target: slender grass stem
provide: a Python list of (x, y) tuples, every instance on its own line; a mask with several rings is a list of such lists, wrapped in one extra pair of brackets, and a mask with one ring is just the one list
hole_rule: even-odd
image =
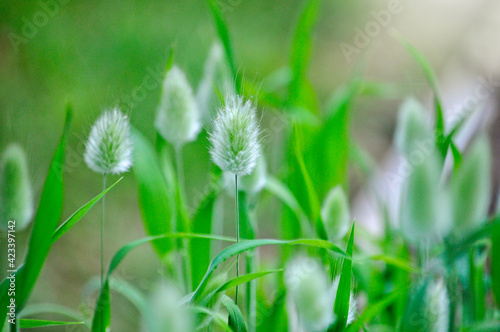
[[(185, 216), (183, 212), (184, 206), (185, 189), (184, 188), (184, 176), (183, 165), (182, 150), (180, 145), (175, 146), (176, 160), (176, 164), (178, 181), (179, 209), (178, 219), (183, 223), (182, 227), (183, 227), (182, 231), (188, 231), (184, 227), (184, 220)], [(192, 284), (191, 277), (191, 266), (190, 257), (187, 248), (188, 248), (188, 244), (187, 240), (183, 239), (179, 239), (179, 249), (181, 256), (181, 267), (184, 281), (184, 285), (186, 292), (190, 292)], [(177, 232), (178, 228), (177, 222), (175, 226)]]
[[(102, 199), (101, 223), (100, 240), (100, 252), (101, 258), (100, 256), (101, 270), (100, 278), (101, 284), (101, 288), (103, 287), (104, 283), (104, 233), (105, 211), (105, 196), (103, 196)], [(106, 173), (103, 173), (103, 181), (102, 190), (103, 192), (106, 188)]]
[[(236, 222), (237, 243), (241, 242), (240, 241), (240, 232), (239, 211), (239, 199), (238, 180), (238, 176), (239, 175), (235, 174), (235, 200)], [(239, 254), (237, 255), (236, 268), (236, 277), (239, 277)], [(240, 287), (236, 286), (235, 301), (236, 306), (238, 304), (238, 300), (239, 288)]]

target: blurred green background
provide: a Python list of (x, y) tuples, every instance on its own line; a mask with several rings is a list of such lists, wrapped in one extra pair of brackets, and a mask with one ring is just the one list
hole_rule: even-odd
[[(62, 129), (65, 105), (69, 100), (74, 107), (75, 118), (69, 143), (66, 185), (65, 218), (100, 191), (101, 177), (88, 169), (82, 159), (83, 146), (93, 121), (105, 109), (119, 104), (130, 116), (132, 123), (151, 139), (154, 135), (153, 123), (160, 92), (159, 85), (137, 98), (133, 106), (128, 102), (152, 71), (162, 75), (170, 48), (175, 45), (175, 61), (187, 74), (194, 89), (199, 85), (207, 53), (217, 37), (206, 1), (141, 1), (137, 0), (85, 1), (52, 0), (30, 1), (1, 0), (0, 5), (0, 151), (10, 142), (21, 142), (28, 154), (31, 178), (38, 197), (50, 159)], [(397, 1), (402, 8), (401, 13), (391, 17), (389, 21), (361, 52), (367, 54), (365, 76), (373, 80), (388, 82), (399, 88), (383, 99), (364, 97), (359, 100), (353, 115), (352, 132), (357, 141), (377, 159), (386, 153), (391, 142), (395, 115), (400, 98), (408, 94), (427, 96), (428, 90), (417, 66), (388, 32), (396, 28), (427, 56), (449, 84), (444, 87), (454, 91), (473, 82), (477, 75), (496, 71), (500, 60), (498, 45), (491, 45), (497, 35), (487, 35), (498, 27), (499, 7), (492, 1), (441, 1)], [(304, 4), (303, 0), (219, 0), (219, 5), (228, 22), (235, 52), (236, 66), (245, 77), (259, 85), (271, 73), (287, 65), (289, 58), (289, 47), (297, 19)], [(347, 62), (340, 47), (342, 42), (354, 45), (358, 27), (362, 28), (374, 19), (373, 13), (387, 8), (390, 1), (329, 1), (323, 1), (320, 17), (313, 36), (314, 47), (310, 65), (309, 76), (321, 102), (325, 104), (333, 90), (347, 80), (360, 55)], [(99, 271), (99, 214), (96, 208), (54, 246), (31, 300), (35, 302), (48, 302), (79, 306), (82, 286)], [(107, 197), (106, 257), (110, 257), (121, 245), (144, 235), (138, 210), (135, 184), (130, 173)], [(188, 197), (204, 190), (208, 180), (209, 161), (206, 136), (184, 147), (184, 155)], [(149, 247), (140, 249), (126, 261), (119, 275), (143, 288), (150, 287), (157, 269), (155, 256)], [(117, 331), (134, 331), (138, 329), (137, 314), (123, 301), (115, 301), (112, 308), (117, 312), (113, 323)], [(265, 147), (271, 174), (282, 171), (282, 156), (279, 149), (284, 133), (277, 132)], [(269, 203), (260, 219), (260, 235), (272, 236), (277, 233), (278, 208)], [(26, 236), (20, 236), (19, 243), (26, 241)], [(231, 234), (232, 226), (228, 225), (226, 232)], [(266, 114), (274, 110), (259, 109)]]

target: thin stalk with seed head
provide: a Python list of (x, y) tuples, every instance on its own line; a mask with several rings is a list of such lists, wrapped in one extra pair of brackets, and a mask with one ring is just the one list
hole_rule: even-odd
[[(104, 269), (105, 271), (104, 264), (104, 234), (105, 212), (105, 197), (102, 197), (102, 209), (101, 214), (100, 235), (100, 256), (101, 269), (100, 274), (101, 288), (103, 287), (104, 283)], [(103, 179), (102, 190), (103, 192), (106, 188), (106, 173), (103, 173)]]
[[(238, 243), (240, 242), (240, 232), (239, 211), (239, 203), (238, 182), (238, 176), (239, 175), (235, 174), (235, 201), (236, 221), (237, 244)], [(236, 268), (236, 276), (238, 279), (239, 275), (239, 254), (237, 255)], [(238, 294), (239, 288), (237, 284), (236, 288), (235, 297), (235, 303), (237, 306), (238, 302)]]

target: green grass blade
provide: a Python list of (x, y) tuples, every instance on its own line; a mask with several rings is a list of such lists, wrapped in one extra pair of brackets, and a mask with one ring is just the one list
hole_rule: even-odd
[(101, 198), (119, 182), (123, 179), (123, 177), (118, 180), (112, 185), (95, 197), (90, 201), (80, 208), (74, 213), (64, 222), (59, 226), (53, 235), (52, 241), (55, 242), (77, 223)]
[(209, 279), (219, 264), (231, 257), (255, 248), (266, 245), (303, 245), (326, 249), (331, 251), (343, 257), (350, 259), (350, 257), (337, 246), (334, 244), (323, 240), (313, 239), (284, 240), (270, 239), (258, 239), (256, 240), (244, 240), (222, 250), (212, 261), (204, 277), (193, 294), (191, 299), (191, 303), (196, 302), (204, 291)]
[(230, 280), (223, 284), (206, 296), (200, 303), (201, 305), (206, 306), (210, 299), (214, 296), (219, 293), (235, 287), (240, 285), (254, 280), (270, 274), (282, 272), (282, 268), (277, 270), (264, 271), (252, 273), (237, 277)]
[(70, 325), (82, 325), (85, 323), (81, 322), (70, 322), (52, 321), (46, 320), (26, 319), (20, 319), (19, 322), (19, 327), (22, 328), (27, 328), (48, 327), (55, 326)]
[(20, 314), (18, 318), (23, 318), (35, 315), (46, 314), (56, 314), (77, 321), (85, 321), (85, 317), (79, 312), (70, 308), (60, 305), (48, 303), (39, 303), (37, 304), (27, 305)]
[[(134, 146), (134, 151), (133, 155), (134, 161), (133, 171), (137, 182), (139, 203), (141, 213), (145, 230), (148, 235), (153, 236), (170, 233), (172, 230), (172, 214), (175, 208), (172, 204), (169, 193), (169, 189), (166, 184), (165, 179), (160, 168), (154, 149), (144, 136), (138, 131), (133, 128), (132, 135)], [(153, 243), (153, 247), (161, 260), (173, 247), (173, 243), (171, 239), (167, 239)]]
[[(204, 274), (210, 263), (211, 244), (208, 239), (194, 239), (191, 240), (189, 249), (191, 258), (192, 284), (192, 289), (195, 289), (204, 276)], [(217, 191), (212, 191), (201, 203), (193, 218), (193, 232), (199, 234), (211, 234), (212, 230), (212, 220), (214, 205), (217, 195)]]
[(239, 308), (232, 299), (224, 295), (221, 300), (222, 303), (225, 307), (227, 311), (229, 316), (228, 323), (229, 327), (235, 332), (247, 332), (247, 328), (242, 314)]
[[(330, 329), (330, 331), (343, 331), (347, 325), (347, 321), (348, 317), (350, 302), (351, 287), (352, 269), (352, 259), (344, 259), (341, 272), (339, 283), (335, 300), (334, 308), (334, 312), (337, 318), (337, 320), (334, 326), (335, 328)], [(354, 241), (354, 229), (355, 225), (353, 224), (348, 242), (346, 253), (348, 256), (352, 257)]]
[(226, 22), (221, 12), (218, 4), (216, 0), (208, 0), (208, 4), (210, 8), (213, 19), (214, 19), (219, 37), (223, 44), (229, 66), (234, 79), (235, 79), (236, 91), (239, 92), (240, 88), (240, 83), (235, 65), (232, 47), (230, 39), (229, 32)]
[(300, 173), (306, 189), (308, 201), (309, 212), (309, 216), (310, 220), (316, 221), (320, 216), (320, 211), (321, 207), (317, 193), (314, 185), (304, 161), (304, 158), (302, 154), (301, 136), (298, 128), (295, 124), (294, 129), (294, 138), (292, 142), (294, 146), (295, 157), (299, 167)]
[(320, 10), (321, 0), (307, 0), (304, 8), (299, 18), (293, 39), (291, 48), (290, 63), (290, 67), (292, 72), (292, 76), (289, 87), (288, 105), (293, 106), (301, 106), (307, 108), (311, 111), (315, 111), (311, 107), (315, 107), (316, 101), (307, 96), (308, 82), (306, 75), (311, 53), (312, 45), (311, 35)]
[[(66, 120), (63, 133), (53, 156), (41, 195), (38, 209), (35, 216), (34, 223), (23, 268), (18, 271), (16, 278), (16, 311), (19, 313), (23, 308), (31, 293), (52, 245), (52, 236), (61, 218), (63, 207), (63, 193), (64, 189), (63, 178), (63, 172), (65, 157), (65, 151), (66, 143), (72, 116), (72, 112), (69, 105), (66, 110)], [(2, 286), (0, 297), (0, 320), (5, 319), (8, 311), (9, 298), (6, 287)]]
[(491, 240), (492, 244), (491, 249), (491, 255), (492, 283), (493, 293), (497, 303), (500, 307), (500, 225), (498, 224), (491, 230)]

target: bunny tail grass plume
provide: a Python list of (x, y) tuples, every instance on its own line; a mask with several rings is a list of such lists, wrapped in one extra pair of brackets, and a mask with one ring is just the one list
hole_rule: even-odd
[(333, 307), (334, 299), (331, 295), (329, 282), (325, 272), (320, 264), (314, 259), (304, 257), (300, 257), (291, 261), (287, 266), (285, 270), (285, 283), (289, 300), (294, 306), (296, 311), (299, 324), (307, 331), (325, 331), (334, 320)]
[(234, 83), (232, 79), (228, 64), (223, 47), (220, 42), (215, 42), (212, 46), (205, 62), (203, 77), (199, 84), (196, 94), (196, 98), (197, 102), (203, 122), (208, 125), (211, 125), (212, 116), (215, 116), (214, 112), (220, 104), (219, 100), (218, 93), (224, 92), (230, 94), (234, 94)]
[(341, 185), (338, 185), (329, 192), (321, 210), (321, 215), (329, 240), (333, 242), (334, 241), (342, 238), (346, 235), (350, 228), (350, 216), (348, 200)]
[(261, 147), (259, 139), (260, 129), (257, 121), (255, 109), (251, 101), (245, 100), (239, 96), (232, 96), (226, 100), (225, 106), (220, 109), (214, 123), (214, 127), (209, 139), (211, 143), (212, 147), (210, 151), (212, 159), (223, 171), (238, 175), (246, 175), (250, 174), (256, 165), (261, 152)]
[(33, 215), (33, 205), (32, 190), (30, 182), (26, 156), (23, 149), (17, 144), (10, 144), (3, 154), (0, 164), (0, 227), (7, 231), (8, 221), (15, 221), (16, 230), (21, 231), (27, 227)]
[(449, 297), (445, 282), (441, 277), (437, 279), (429, 279), (425, 281), (418, 287), (414, 291), (411, 295), (402, 320), (401, 327), (401, 332), (448, 332), (449, 322)]
[(407, 156), (414, 152), (425, 151), (429, 150), (429, 145), (432, 150), (434, 147), (432, 132), (430, 126), (426, 120), (425, 108), (416, 100), (412, 98), (408, 98), (401, 106), (398, 115), (398, 119), (394, 138), (396, 146), (401, 153)]
[(454, 231), (459, 238), (471, 230), (479, 226), (487, 217), (490, 200), (491, 184), (491, 155), (489, 143), (486, 137), (479, 137), (474, 143), (463, 160), (459, 168), (451, 178), (450, 183), (452, 195), (453, 209)]
[(201, 123), (197, 104), (191, 87), (185, 75), (181, 69), (174, 65), (168, 72), (163, 84), (161, 98), (155, 122), (155, 126), (159, 134), (167, 141), (176, 147), (180, 147), (186, 143), (195, 140), (201, 128)]
[(451, 230), (452, 224), (450, 197), (449, 190), (439, 184), (441, 173), (439, 158), (436, 154), (431, 154), (424, 159), (420, 164), (415, 165), (409, 177), (405, 182), (403, 201), (401, 205), (400, 218), (401, 231), (406, 238), (416, 244), (424, 242), (425, 243), (432, 242), (443, 238), (448, 235)]
[(149, 302), (150, 314), (150, 329), (144, 329), (144, 330), (168, 332), (190, 332), (194, 331), (192, 324), (194, 320), (185, 304), (183, 304), (181, 294), (177, 288), (168, 282), (163, 281), (155, 287)]
[(84, 155), (84, 159), (89, 168), (96, 172), (104, 174), (119, 174), (128, 171), (132, 164), (132, 142), (130, 136), (130, 126), (128, 118), (116, 108), (106, 112), (96, 121), (91, 130), (86, 146), (86, 150)]

